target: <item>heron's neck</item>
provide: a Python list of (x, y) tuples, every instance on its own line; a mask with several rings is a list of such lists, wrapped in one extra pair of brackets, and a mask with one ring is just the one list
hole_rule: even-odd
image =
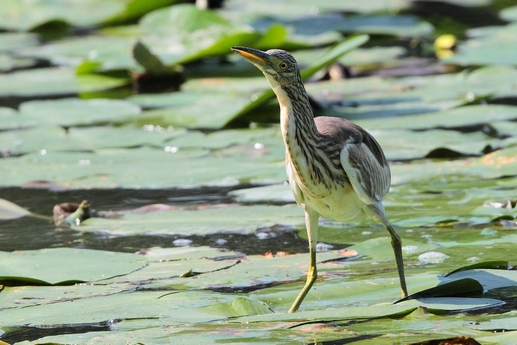
[[(288, 140), (291, 144), (303, 138), (313, 138), (318, 135), (311, 106), (303, 84), (300, 83), (297, 87), (283, 88), (279, 85), (272, 86), (274, 91), (277, 96), (280, 105), (281, 127), (284, 139)], [(295, 141), (290, 139), (297, 135), (300, 131), (304, 133)], [(303, 88), (303, 94), (299, 91), (298, 87)], [(289, 145), (287, 141), (285, 145)]]

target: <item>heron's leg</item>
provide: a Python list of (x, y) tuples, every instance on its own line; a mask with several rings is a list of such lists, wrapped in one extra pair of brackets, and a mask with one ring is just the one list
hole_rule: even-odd
[(401, 290), (401, 294), (403, 298), (407, 297), (408, 293), (405, 279), (404, 266), (402, 250), (402, 243), (400, 237), (389, 223), (387, 222), (386, 227), (389, 232), (391, 236), (392, 242), (391, 240), (392, 247), (394, 251), (400, 282)]
[(404, 266), (402, 250), (402, 243), (400, 238), (389, 222), (386, 216), (384, 206), (380, 203), (369, 205), (364, 209), (367, 214), (372, 217), (385, 226), (389, 233), (390, 233), (392, 246), (395, 256), (398, 273), (400, 281), (401, 290), (401, 294), (403, 298), (408, 296), (406, 281), (405, 280)]
[(309, 250), (310, 258), (306, 282), (304, 286), (298, 296), (289, 310), (289, 314), (290, 313), (296, 312), (314, 283), (317, 277), (316, 256), (316, 247), (318, 231), (318, 226), (319, 214), (315, 212), (307, 207), (305, 207), (305, 218), (307, 230), (309, 246)]

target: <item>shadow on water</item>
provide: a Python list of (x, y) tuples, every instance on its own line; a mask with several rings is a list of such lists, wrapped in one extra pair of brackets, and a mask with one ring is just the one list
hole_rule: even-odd
[(9, 329), (6, 335), (1, 340), (7, 343), (11, 344), (22, 341), (30, 341), (49, 336), (71, 334), (78, 334), (90, 332), (94, 332), (111, 331), (110, 326), (111, 321), (91, 324), (69, 325), (61, 325), (54, 327), (24, 327)]

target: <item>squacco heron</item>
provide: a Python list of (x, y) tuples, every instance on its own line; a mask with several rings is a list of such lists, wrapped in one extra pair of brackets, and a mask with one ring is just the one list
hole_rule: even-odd
[(391, 181), (390, 169), (382, 149), (373, 136), (356, 124), (345, 119), (333, 117), (314, 117), (307, 93), (300, 75), (297, 63), (291, 54), (283, 50), (275, 49), (264, 51), (243, 47), (233, 47), (232, 50), (249, 61), (262, 71), (276, 95), (280, 106), (280, 118), (281, 130), (286, 150), (286, 167), (289, 183), (296, 201), (305, 210), (305, 219), (308, 237), (310, 258), (306, 283), (288, 312), (296, 312), (317, 278), (316, 249), (319, 217), (339, 221), (347, 221), (364, 216), (373, 218), (384, 226), (390, 234), (400, 281), (402, 298), (407, 296), (401, 240), (387, 219), (382, 200), (389, 190)]

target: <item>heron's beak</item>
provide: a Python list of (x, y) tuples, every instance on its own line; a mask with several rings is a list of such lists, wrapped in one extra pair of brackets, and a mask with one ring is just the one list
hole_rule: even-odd
[(237, 46), (231, 48), (234, 52), (238, 54), (252, 63), (260, 69), (263, 70), (269, 65), (270, 55), (265, 52), (258, 50), (250, 48)]

